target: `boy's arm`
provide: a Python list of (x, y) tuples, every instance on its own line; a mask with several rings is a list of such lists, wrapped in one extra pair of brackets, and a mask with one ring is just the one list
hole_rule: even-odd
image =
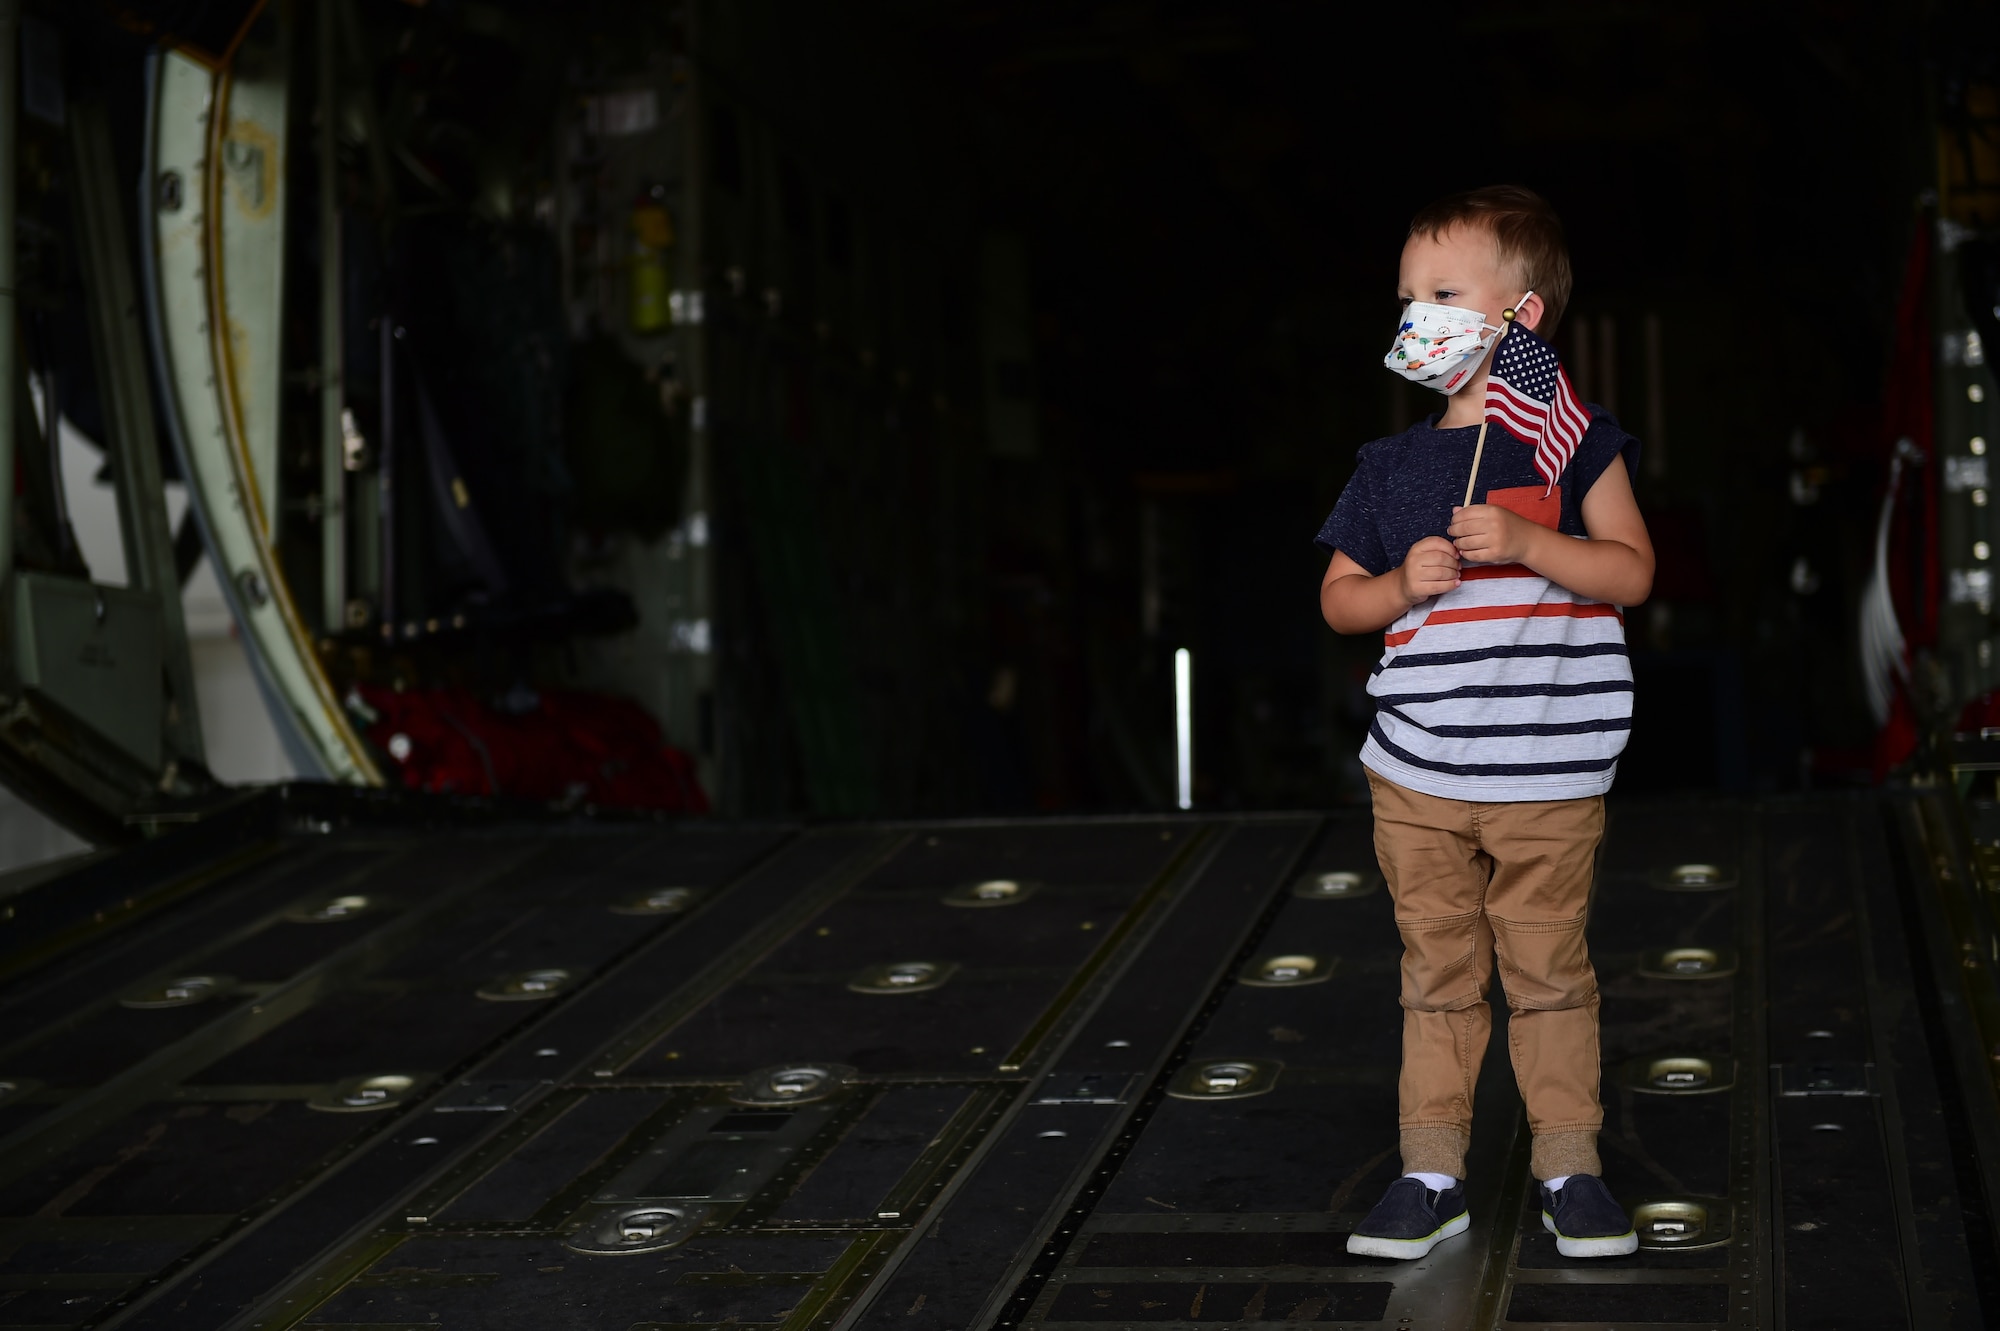
[(1624, 465), (1614, 461), (1585, 495), (1580, 511), (1589, 539), (1579, 540), (1544, 527), (1496, 505), (1477, 505), (1454, 509), (1454, 519), (1448, 530), (1460, 555), (1469, 562), (1487, 564), (1520, 563), (1577, 595), (1626, 607), (1642, 604), (1650, 594), (1655, 565), (1654, 553)]
[(1332, 629), (1347, 634), (1374, 632), (1388, 627), (1413, 605), (1458, 586), (1460, 555), (1449, 540), (1428, 536), (1414, 545), (1402, 565), (1375, 576), (1347, 555), (1337, 550), (1330, 561), (1320, 594), (1323, 617)]

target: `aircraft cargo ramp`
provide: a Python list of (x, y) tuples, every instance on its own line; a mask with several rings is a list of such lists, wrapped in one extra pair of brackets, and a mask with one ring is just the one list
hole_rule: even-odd
[(1614, 805), (1590, 928), (1604, 998), (1605, 1171), (1643, 1236), (1636, 1257), (1583, 1263), (1557, 1257), (1531, 1197), (1525, 1125), (1499, 1038), (1486, 1064), (1470, 1181), (1473, 1229), (1411, 1265), (1348, 1256), (1343, 1236), (1396, 1171), (1397, 945), (1362, 813), (821, 826), (508, 821), (370, 794), (296, 787), (10, 896), (0, 1057), (0, 1327), (692, 1328), (1106, 1331), (1135, 1326), (1502, 1327), (1980, 1327), (1995, 1317), (1993, 939), (1972, 834), (1944, 793)]

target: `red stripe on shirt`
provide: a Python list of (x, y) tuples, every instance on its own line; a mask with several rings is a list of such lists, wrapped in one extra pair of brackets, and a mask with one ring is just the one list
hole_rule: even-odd
[(1622, 613), (1617, 606), (1602, 602), (1570, 603), (1555, 602), (1526, 605), (1479, 606), (1433, 611), (1426, 617), (1425, 625), (1470, 622), (1516, 618), (1567, 617), (1583, 618), (1608, 616), (1622, 619)]
[(1385, 635), (1385, 643), (1390, 646), (1399, 646), (1411, 641), (1422, 628), (1434, 625), (1514, 619), (1526, 619), (1550, 617), (1571, 618), (1612, 617), (1622, 620), (1620, 607), (1606, 603), (1592, 602), (1588, 603), (1555, 603), (1474, 607), (1432, 611), (1418, 628)]

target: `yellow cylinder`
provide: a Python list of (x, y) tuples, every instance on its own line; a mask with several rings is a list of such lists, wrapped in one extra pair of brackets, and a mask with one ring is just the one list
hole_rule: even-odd
[(673, 241), (672, 219), (654, 191), (640, 197), (631, 212), (632, 247), (629, 268), (629, 319), (631, 330), (636, 333), (651, 333), (665, 330), (671, 323), (670, 299), (672, 286), (669, 254)]

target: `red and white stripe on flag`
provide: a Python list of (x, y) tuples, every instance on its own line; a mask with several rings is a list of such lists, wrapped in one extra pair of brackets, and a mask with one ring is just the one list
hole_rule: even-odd
[(1490, 378), (1486, 406), (1487, 414), (1535, 449), (1534, 467), (1552, 492), (1590, 425), (1590, 417), (1568, 381), (1566, 373), (1557, 368), (1553, 400), (1545, 403), (1521, 392), (1496, 375)]

